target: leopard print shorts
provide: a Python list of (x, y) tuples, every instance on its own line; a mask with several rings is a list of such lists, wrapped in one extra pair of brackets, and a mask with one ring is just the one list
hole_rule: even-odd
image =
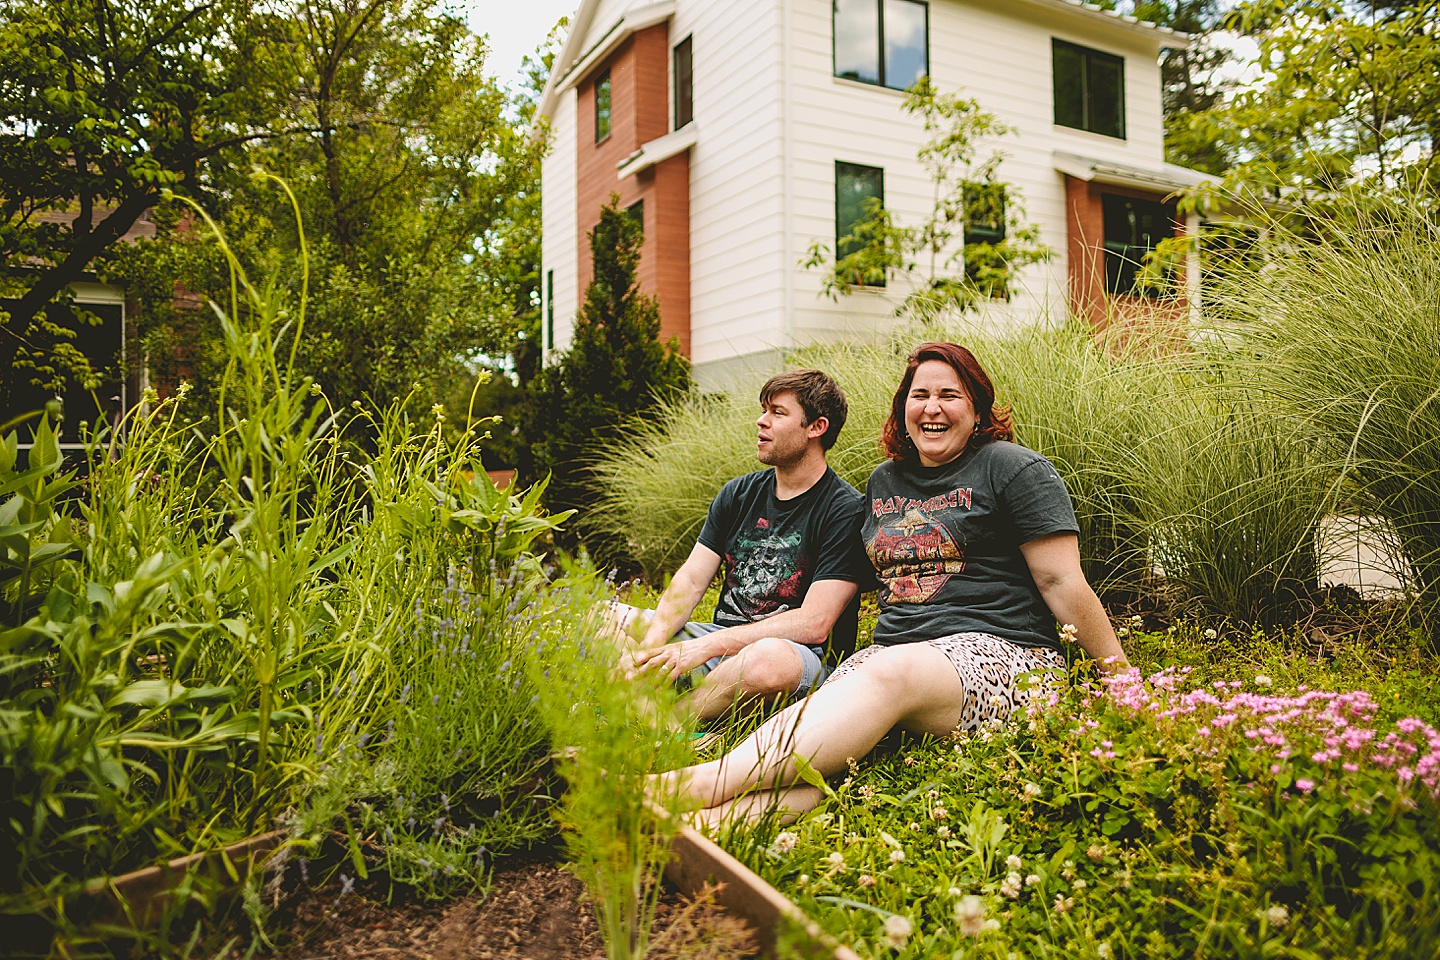
[[(943, 652), (955, 668), (965, 691), (956, 730), (974, 730), (993, 721), (1002, 721), (1027, 706), (1035, 691), (1047, 692), (1057, 686), (1065, 675), (1066, 663), (1063, 653), (1049, 648), (1022, 646), (989, 634), (971, 632), (955, 634), (924, 642)], [(885, 646), (873, 645), (859, 651), (838, 665), (826, 682), (832, 683), (858, 668)], [(1017, 684), (1017, 678), (1029, 673), (1034, 679), (1028, 683)]]

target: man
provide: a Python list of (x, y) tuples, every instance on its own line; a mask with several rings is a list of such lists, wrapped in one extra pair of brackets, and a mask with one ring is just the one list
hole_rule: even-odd
[[(849, 653), (855, 642), (858, 585), (874, 576), (858, 539), (865, 506), (861, 494), (828, 466), (825, 454), (834, 444), (849, 412), (844, 394), (832, 378), (817, 370), (798, 370), (774, 376), (761, 388), (756, 457), (772, 468), (730, 480), (713, 501), (697, 543), (652, 612), (616, 604), (617, 625), (633, 637), (646, 624), (633, 658), (635, 668), (703, 678), (686, 696), (700, 719), (718, 717), (740, 701), (803, 696), (822, 683), (829, 669), (822, 656), (826, 638), (835, 630), (832, 653)], [(686, 623), (723, 562), (726, 575), (712, 623)]]

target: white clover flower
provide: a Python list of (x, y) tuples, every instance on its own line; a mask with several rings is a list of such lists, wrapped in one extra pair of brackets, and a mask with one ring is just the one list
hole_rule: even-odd
[(942, 820), (948, 818), (948, 811), (942, 804), (937, 804), (931, 811), (931, 818), (938, 820)]
[(960, 888), (951, 886), (948, 890), (948, 894), (953, 897), (958, 897), (962, 896), (963, 892)]
[(843, 855), (838, 852), (833, 852), (828, 855), (827, 860), (833, 869), (843, 869), (845, 865), (845, 860)]
[(1073, 880), (1075, 877), (1075, 862), (1072, 860), (1065, 860), (1062, 865), (1061, 877), (1066, 880)]
[(1019, 871), (1022, 866), (1022, 859), (1018, 856), (1013, 854), (1008, 856), (1005, 861), (1007, 868), (1011, 871)]
[(942, 838), (948, 838), (951, 833), (949, 826), (943, 825), (936, 828), (936, 835)]
[(1031, 782), (1027, 782), (1024, 786), (1022, 793), (1026, 798), (1037, 799), (1043, 795), (1043, 790), (1038, 784)]
[(1204, 638), (1207, 640), (1215, 640), (1218, 636), (1217, 632), (1212, 628), (1207, 628), (1203, 633)]
[(892, 851), (889, 857), (890, 863), (899, 863), (905, 861), (905, 855), (903, 851), (898, 849)]
[(962, 935), (968, 937), (974, 937), (985, 931), (985, 908), (983, 902), (979, 896), (971, 894), (961, 898), (954, 906), (954, 915)]
[(1112, 949), (1108, 943), (1101, 942), (1096, 948), (1097, 956), (1101, 958), (1101, 960), (1109, 960), (1113, 955)]
[(1288, 908), (1281, 904), (1274, 904), (1265, 911), (1265, 918), (1269, 925), (1278, 929), (1287, 925), (1290, 919)]
[(1072, 909), (1074, 905), (1074, 899), (1057, 894), (1053, 904), (1053, 908), (1056, 913), (1065, 913)]
[(857, 879), (858, 885), (862, 887), (873, 887), (875, 884), (875, 878), (869, 874), (861, 874)]
[(1268, 675), (1261, 674), (1257, 674), (1254, 679), (1255, 684), (1260, 687), (1268, 687), (1272, 685), (1273, 681)]
[(1032, 873), (1025, 878), (1025, 886), (1033, 886), (1040, 883), (1042, 879), (1040, 875)]
[(1104, 849), (1098, 843), (1093, 843), (1086, 849), (1086, 856), (1093, 861), (1099, 861), (1103, 859), (1105, 855)]
[(884, 937), (886, 944), (896, 949), (902, 949), (906, 946), (913, 931), (913, 924), (907, 918), (896, 915), (891, 915), (884, 921)]
[(1000, 708), (1006, 705), (1007, 701), (1005, 697), (994, 693), (990, 698), (990, 705), (994, 708)]
[(1010, 872), (1000, 886), (1000, 891), (1002, 895), (1010, 899), (1017, 899), (1022, 891), (1023, 885), (1023, 879), (1020, 873), (1016, 872)]
[(783, 831), (776, 836), (774, 842), (776, 849), (782, 852), (790, 852), (795, 848), (798, 839), (795, 833), (788, 831)]
[(1082, 891), (1088, 886), (1087, 882), (1082, 878), (1077, 878), (1072, 885), (1073, 889), (1077, 891)]

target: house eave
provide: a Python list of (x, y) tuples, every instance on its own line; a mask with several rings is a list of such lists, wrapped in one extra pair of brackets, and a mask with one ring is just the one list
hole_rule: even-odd
[(576, 85), (594, 66), (601, 62), (633, 34), (670, 19), (675, 13), (675, 0), (662, 0), (627, 9), (586, 50), (579, 49), (590, 29), (600, 0), (584, 0), (577, 12), (569, 34), (554, 62), (551, 73), (536, 113), (537, 120), (552, 117), (559, 95)]
[(617, 164), (617, 178), (622, 180), (629, 177), (690, 149), (697, 142), (698, 130), (696, 125), (693, 121), (681, 129), (647, 142), (629, 156)]
[(1107, 160), (1086, 157), (1064, 151), (1052, 151), (1052, 164), (1057, 171), (1083, 181), (1094, 182), (1145, 190), (1160, 190), (1170, 194), (1192, 189), (1208, 183), (1218, 182), (1214, 176), (1173, 164), (1162, 164), (1156, 167), (1144, 167)]
[(1155, 23), (1119, 13), (1082, 0), (1004, 0), (1008, 4), (1040, 8), (1049, 13), (1066, 12), (1078, 18), (1082, 18), (1097, 26), (1146, 37), (1157, 43), (1161, 48), (1187, 49), (1192, 41), (1191, 35)]

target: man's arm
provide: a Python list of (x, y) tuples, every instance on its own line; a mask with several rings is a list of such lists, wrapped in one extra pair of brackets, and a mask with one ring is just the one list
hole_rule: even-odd
[[(1063, 533), (1042, 537), (1020, 546), (1036, 585), (1055, 619), (1063, 624), (1073, 624), (1076, 628), (1076, 640), (1099, 664), (1101, 670), (1108, 673), (1127, 667), (1126, 655), (1098, 598), (1085, 579), (1081, 565), (1077, 535)], [(1112, 657), (1117, 658), (1107, 665), (1106, 660)]]
[(673, 678), (694, 668), (716, 656), (730, 656), (762, 638), (777, 637), (808, 645), (818, 645), (824, 642), (835, 622), (857, 593), (857, 584), (846, 580), (829, 579), (811, 583), (801, 606), (758, 621), (739, 625), (665, 646), (636, 652), (634, 663), (645, 668), (667, 670)]
[[(649, 626), (640, 642), (642, 648), (662, 647), (683, 626), (705, 593), (720, 567), (722, 557), (698, 542), (689, 556), (672, 578), (661, 597)], [(642, 654), (637, 654), (634, 661), (637, 665), (646, 662)]]

